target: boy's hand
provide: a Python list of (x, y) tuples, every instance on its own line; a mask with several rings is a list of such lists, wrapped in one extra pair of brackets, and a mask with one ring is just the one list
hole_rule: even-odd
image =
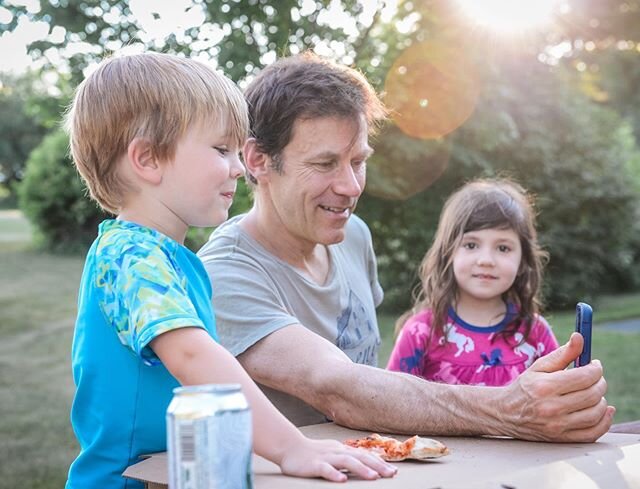
[(300, 477), (320, 477), (335, 482), (344, 482), (348, 478), (345, 471), (364, 479), (373, 480), (382, 477), (392, 477), (398, 472), (396, 467), (384, 461), (379, 457), (367, 451), (346, 446), (336, 440), (312, 440), (304, 438), (302, 442), (290, 447), (283, 455), (280, 465), (283, 474)]

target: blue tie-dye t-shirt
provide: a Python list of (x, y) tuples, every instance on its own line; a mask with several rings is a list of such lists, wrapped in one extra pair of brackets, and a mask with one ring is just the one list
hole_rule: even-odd
[(179, 384), (162, 364), (149, 346), (150, 342), (162, 333), (182, 327), (204, 327), (217, 342), (211, 299), (211, 287), (206, 271), (196, 255), (172, 239), (152, 229), (121, 220), (107, 220), (100, 224), (98, 236), (88, 253), (79, 292), (78, 311), (72, 350), (73, 377), (77, 388), (71, 412), (71, 422), (82, 451), (70, 467), (66, 489), (87, 488), (142, 488), (142, 483), (121, 477), (126, 467), (136, 462), (141, 454), (166, 450), (166, 434), (165, 415), (174, 388)]

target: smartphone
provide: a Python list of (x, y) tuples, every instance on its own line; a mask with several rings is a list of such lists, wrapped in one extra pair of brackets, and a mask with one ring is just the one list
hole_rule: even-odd
[(584, 340), (584, 344), (583, 349), (579, 357), (574, 362), (574, 366), (578, 367), (586, 365), (591, 362), (591, 350), (592, 328), (592, 307), (588, 304), (579, 302), (576, 307), (576, 325), (575, 330), (583, 336)]

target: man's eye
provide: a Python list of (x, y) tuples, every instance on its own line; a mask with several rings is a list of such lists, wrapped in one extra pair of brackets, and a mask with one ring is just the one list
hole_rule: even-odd
[(318, 168), (323, 169), (330, 169), (334, 167), (335, 165), (333, 161), (326, 161), (324, 162), (318, 162), (315, 164)]

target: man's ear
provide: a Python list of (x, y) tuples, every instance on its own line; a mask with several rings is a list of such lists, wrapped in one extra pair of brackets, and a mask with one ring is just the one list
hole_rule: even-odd
[(268, 170), (269, 157), (259, 149), (257, 142), (255, 138), (250, 138), (246, 140), (243, 149), (243, 158), (248, 174), (256, 180), (258, 180), (267, 174)]
[(128, 162), (131, 169), (136, 176), (144, 181), (154, 185), (161, 184), (163, 172), (163, 167), (154, 153), (152, 145), (150, 141), (144, 138), (136, 137), (129, 144), (127, 151)]

